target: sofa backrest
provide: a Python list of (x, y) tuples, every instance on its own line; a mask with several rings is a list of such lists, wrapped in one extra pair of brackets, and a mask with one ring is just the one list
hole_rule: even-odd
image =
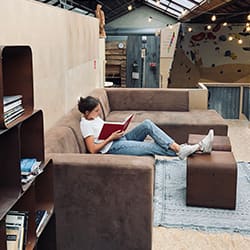
[(80, 124), (81, 116), (82, 116), (76, 105), (74, 108), (73, 108), (65, 115), (54, 125), (57, 127), (67, 127), (71, 129), (75, 137), (76, 142), (79, 148), (79, 152), (81, 153), (85, 153), (87, 152), (83, 137), (82, 136), (80, 128)]
[(167, 89), (145, 88), (107, 88), (106, 90), (110, 108), (111, 111), (118, 110), (136, 110), (159, 111), (189, 111), (189, 95), (188, 90), (180, 89)]
[(101, 106), (102, 110), (101, 115), (100, 115), (103, 120), (106, 120), (106, 118), (108, 115), (110, 111), (110, 107), (108, 98), (107, 94), (106, 89), (102, 88), (98, 88), (94, 90), (90, 93), (90, 95), (95, 97), (99, 99)]
[(51, 153), (80, 153), (79, 146), (77, 142), (74, 134), (71, 128), (65, 127), (55, 126), (45, 132), (45, 154), (47, 155)]

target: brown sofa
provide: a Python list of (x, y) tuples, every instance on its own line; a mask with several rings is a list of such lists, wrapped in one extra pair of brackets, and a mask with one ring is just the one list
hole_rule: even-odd
[[(52, 158), (54, 163), (55, 206), (57, 233), (57, 246), (59, 250), (76, 250), (80, 249), (109, 250), (150, 250), (152, 243), (152, 225), (153, 215), (152, 211), (153, 189), (154, 158), (149, 156), (142, 157), (117, 155), (88, 154), (81, 135), (79, 124), (81, 115), (75, 106), (70, 112), (63, 117), (50, 129), (45, 133), (45, 152), (47, 158)], [(186, 142), (189, 133), (206, 134), (209, 128), (215, 128), (215, 135), (227, 135), (227, 125), (221, 116), (213, 110), (189, 110), (188, 90), (164, 89), (128, 89), (108, 88), (106, 89), (96, 89), (90, 94), (99, 98), (102, 104), (102, 117), (106, 120), (121, 121), (131, 113), (135, 114), (129, 129), (145, 119), (150, 119), (167, 132), (179, 143)]]

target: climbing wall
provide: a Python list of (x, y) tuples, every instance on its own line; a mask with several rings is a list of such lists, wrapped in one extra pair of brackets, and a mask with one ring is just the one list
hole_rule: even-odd
[[(177, 44), (177, 49), (175, 54), (173, 66), (170, 73), (170, 86), (177, 87), (195, 86), (198, 81), (217, 82), (250, 82), (250, 32), (247, 32), (245, 24), (228, 24), (226, 27), (221, 24), (212, 24), (210, 30), (206, 24), (183, 24), (180, 31)], [(192, 32), (187, 31), (191, 26)]]

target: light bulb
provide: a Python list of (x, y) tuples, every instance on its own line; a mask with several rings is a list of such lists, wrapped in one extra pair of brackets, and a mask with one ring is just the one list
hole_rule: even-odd
[(129, 11), (133, 10), (132, 9), (132, 5), (129, 5), (128, 8)]
[(172, 24), (170, 24), (169, 27), (171, 30), (173, 28)]
[(247, 32), (250, 32), (250, 26), (247, 26), (246, 29)]
[(192, 28), (190, 26), (188, 29), (188, 32), (192, 32)]
[(247, 19), (249, 22), (250, 20), (250, 14), (248, 14)]
[(229, 41), (232, 41), (233, 40), (233, 36), (230, 35), (228, 38)]
[(152, 17), (151, 16), (148, 18), (148, 22), (151, 22), (152, 21)]
[(211, 18), (212, 21), (215, 21), (216, 20), (216, 16), (214, 14)]
[(156, 0), (156, 4), (159, 5), (160, 5), (160, 0)]
[(223, 26), (227, 26), (227, 22), (225, 22), (224, 21)]
[(211, 30), (212, 26), (211, 25), (207, 25), (207, 30)]
[(243, 42), (242, 38), (241, 40), (240, 38), (238, 41), (238, 44), (242, 44)]

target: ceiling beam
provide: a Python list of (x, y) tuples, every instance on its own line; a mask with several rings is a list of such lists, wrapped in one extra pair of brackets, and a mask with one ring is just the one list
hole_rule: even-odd
[(213, 10), (217, 8), (218, 7), (225, 5), (229, 2), (230, 2), (230, 0), (224, 1), (226, 0), (208, 0), (210, 1), (206, 1), (202, 4), (198, 6), (193, 9), (190, 10), (187, 14), (180, 18), (180, 21), (183, 22), (187, 22), (194, 18), (196, 18), (205, 13)]

